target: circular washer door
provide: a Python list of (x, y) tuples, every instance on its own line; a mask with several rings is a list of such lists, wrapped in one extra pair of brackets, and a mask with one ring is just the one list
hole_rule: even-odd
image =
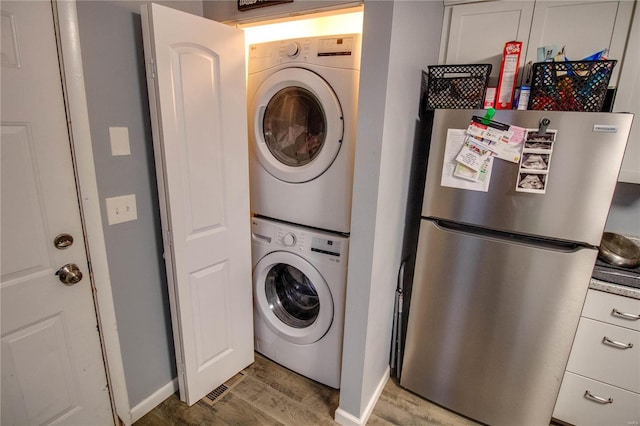
[(281, 337), (290, 342), (298, 344), (309, 344), (317, 341), (323, 337), (330, 328), (333, 318), (333, 302), (330, 290), (326, 282), (319, 272), (307, 261), (295, 254), (289, 252), (277, 251), (264, 256), (257, 264), (254, 269), (254, 297), (257, 309), (271, 329)]
[(250, 108), (253, 114), (250, 131), (254, 136), (254, 150), (261, 165), (273, 176), (286, 182), (299, 183), (310, 181), (323, 174), (331, 165), (339, 152), (343, 136), (343, 114), (338, 100), (328, 83), (318, 75), (308, 70), (300, 68), (286, 68), (268, 77), (259, 87)]

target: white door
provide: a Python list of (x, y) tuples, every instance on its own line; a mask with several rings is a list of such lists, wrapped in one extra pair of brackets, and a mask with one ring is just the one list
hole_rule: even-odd
[(247, 126), (246, 117), (246, 80), (244, 34), (241, 30), (155, 4), (142, 7), (143, 32), (153, 134), (165, 253), (181, 399), (191, 405), (253, 361), (253, 340)]
[[(2, 425), (31, 425), (52, 423), (106, 425), (114, 422), (98, 333), (96, 315), (80, 216), (68, 135), (56, 46), (51, 2), (2, 1), (1, 6), (2, 45), (1, 108), (1, 323)], [(67, 264), (77, 265), (84, 277), (75, 284), (64, 284), (55, 271)], [(69, 234), (74, 239), (61, 238), (59, 249), (53, 243), (59, 234)]]

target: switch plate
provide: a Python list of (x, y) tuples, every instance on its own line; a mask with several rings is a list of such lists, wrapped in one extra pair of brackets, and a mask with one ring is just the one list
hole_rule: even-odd
[(131, 154), (130, 150), (129, 133), (127, 127), (109, 127), (109, 132), (112, 154), (112, 156), (126, 156)]
[(135, 194), (109, 198), (105, 198), (107, 211), (108, 224), (112, 225), (129, 221), (137, 220), (137, 211)]

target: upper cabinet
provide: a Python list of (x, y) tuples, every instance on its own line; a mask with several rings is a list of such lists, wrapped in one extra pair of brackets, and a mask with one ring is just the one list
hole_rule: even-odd
[(493, 67), (489, 84), (493, 86), (497, 85), (502, 53), (505, 42), (515, 40), (523, 42), (523, 56), (520, 63), (519, 81), (522, 77), (522, 68), (528, 61), (537, 62), (537, 47), (555, 44), (560, 48), (565, 47), (567, 56), (572, 60), (578, 60), (604, 49), (609, 49), (608, 58), (618, 60), (609, 84), (618, 88), (613, 109), (617, 112), (634, 112), (636, 116), (619, 178), (623, 182), (640, 183), (640, 123), (639, 96), (640, 66), (639, 62), (640, 36), (638, 17), (640, 6), (637, 1), (574, 0), (570, 1), (548, 0), (516, 0), (468, 2), (461, 0), (445, 0), (445, 10), (439, 60), (443, 64), (492, 63)]
[(490, 85), (497, 85), (502, 53), (505, 42), (515, 40), (523, 42), (523, 51), (527, 51), (527, 44), (534, 7), (534, 1), (494, 1), (466, 4), (459, 4), (445, 7), (445, 14), (440, 54), (441, 63), (454, 64), (483, 63), (492, 63), (492, 71), (490, 75)]
[(640, 26), (640, 5), (636, 5), (633, 16), (633, 20), (625, 52), (624, 60), (620, 69), (618, 88), (614, 105), (614, 112), (631, 112), (635, 114), (634, 120), (619, 177), (619, 181), (640, 184), (640, 69)]
[[(255, 22), (262, 22), (273, 19), (278, 19), (301, 15), (347, 8), (361, 5), (365, 0), (313, 0), (297, 1), (298, 0), (265, 6), (242, 11), (238, 11), (238, 1), (203, 1), (203, 16), (216, 21), (226, 23), (235, 23), (239, 24)], [(245, 4), (258, 3), (258, 1), (250, 0), (244, 0)]]
[(628, 37), (634, 2), (630, 1), (543, 1), (537, 0), (535, 5), (528, 42), (528, 46), (525, 63), (529, 61), (537, 62), (537, 47), (554, 44), (560, 48), (564, 47), (569, 60), (579, 60), (592, 54), (605, 49), (609, 50), (608, 57), (619, 61), (614, 69), (609, 85), (613, 87), (617, 86), (619, 71)]

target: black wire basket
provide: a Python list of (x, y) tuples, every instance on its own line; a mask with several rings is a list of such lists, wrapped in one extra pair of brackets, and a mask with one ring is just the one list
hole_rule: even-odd
[(438, 65), (428, 66), (427, 109), (482, 109), (490, 72), (492, 68), (492, 64), (469, 64), (467, 65)]
[(601, 111), (607, 92), (609, 82), (615, 65), (617, 61), (613, 60), (604, 60), (602, 61), (581, 61), (547, 62), (534, 63), (532, 67), (532, 74), (531, 91), (529, 100), (528, 109), (533, 110), (564, 111), (578, 111), (597, 112)]

